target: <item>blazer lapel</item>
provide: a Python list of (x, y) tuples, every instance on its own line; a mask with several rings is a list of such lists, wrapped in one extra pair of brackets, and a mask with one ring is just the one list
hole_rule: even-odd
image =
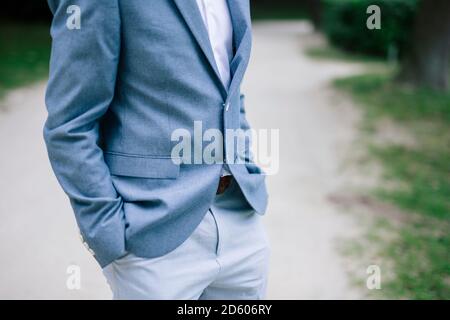
[(238, 89), (241, 83), (250, 58), (251, 42), (250, 17), (245, 14), (249, 12), (249, 8), (245, 8), (245, 6), (250, 6), (248, 0), (228, 0), (229, 9), (231, 14), (234, 33), (234, 38), (235, 54), (230, 64), (230, 69), (232, 76), (232, 80), (228, 92), (228, 99), (233, 95), (234, 91)]
[(196, 0), (174, 0), (174, 1), (192, 33), (206, 57), (209, 63), (213, 69), (223, 89), (227, 91), (223, 85), (220, 76), (211, 46), (209, 35), (198, 7)]
[(238, 88), (242, 80), (250, 56), (251, 44), (250, 17), (245, 16), (248, 9), (244, 7), (249, 5), (248, 0), (227, 0), (232, 21), (235, 52), (234, 56), (230, 64), (230, 68), (232, 79), (229, 89), (224, 87), (218, 69), (212, 49), (208, 33), (202, 17), (197, 5), (196, 0), (173, 0), (184, 19), (191, 32), (205, 55), (215, 74), (223, 93), (229, 97), (232, 92)]
[(245, 16), (243, 5), (244, 5), (244, 1), (240, 0), (227, 0), (229, 8), (232, 21), (234, 36), (234, 41), (235, 53), (238, 53), (243, 40), (245, 35), (249, 28), (249, 22)]

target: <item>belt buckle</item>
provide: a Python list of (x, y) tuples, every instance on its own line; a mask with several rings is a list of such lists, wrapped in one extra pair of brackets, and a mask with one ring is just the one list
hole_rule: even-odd
[(218, 195), (222, 194), (227, 190), (231, 183), (231, 176), (227, 175), (229, 176), (223, 176), (220, 178), (218, 188), (216, 194)]

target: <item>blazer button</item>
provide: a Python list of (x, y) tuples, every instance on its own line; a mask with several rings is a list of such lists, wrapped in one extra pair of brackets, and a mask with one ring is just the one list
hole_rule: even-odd
[(230, 106), (230, 105), (229, 101), (228, 103), (224, 103), (223, 106), (225, 109), (225, 111), (228, 111)]

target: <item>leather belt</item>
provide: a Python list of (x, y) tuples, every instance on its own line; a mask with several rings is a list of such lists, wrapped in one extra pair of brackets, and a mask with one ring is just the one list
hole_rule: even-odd
[(230, 175), (226, 176), (222, 176), (220, 179), (218, 188), (216, 193), (217, 195), (222, 194), (225, 192), (230, 185), (232, 180), (232, 176)]

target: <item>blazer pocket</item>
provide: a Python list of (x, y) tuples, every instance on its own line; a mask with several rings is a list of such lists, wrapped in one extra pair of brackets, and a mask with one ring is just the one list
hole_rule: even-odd
[(104, 152), (104, 159), (112, 175), (121, 176), (142, 178), (165, 179), (176, 179), (179, 175), (180, 166), (174, 162), (170, 156), (147, 156), (124, 154), (109, 152)]

